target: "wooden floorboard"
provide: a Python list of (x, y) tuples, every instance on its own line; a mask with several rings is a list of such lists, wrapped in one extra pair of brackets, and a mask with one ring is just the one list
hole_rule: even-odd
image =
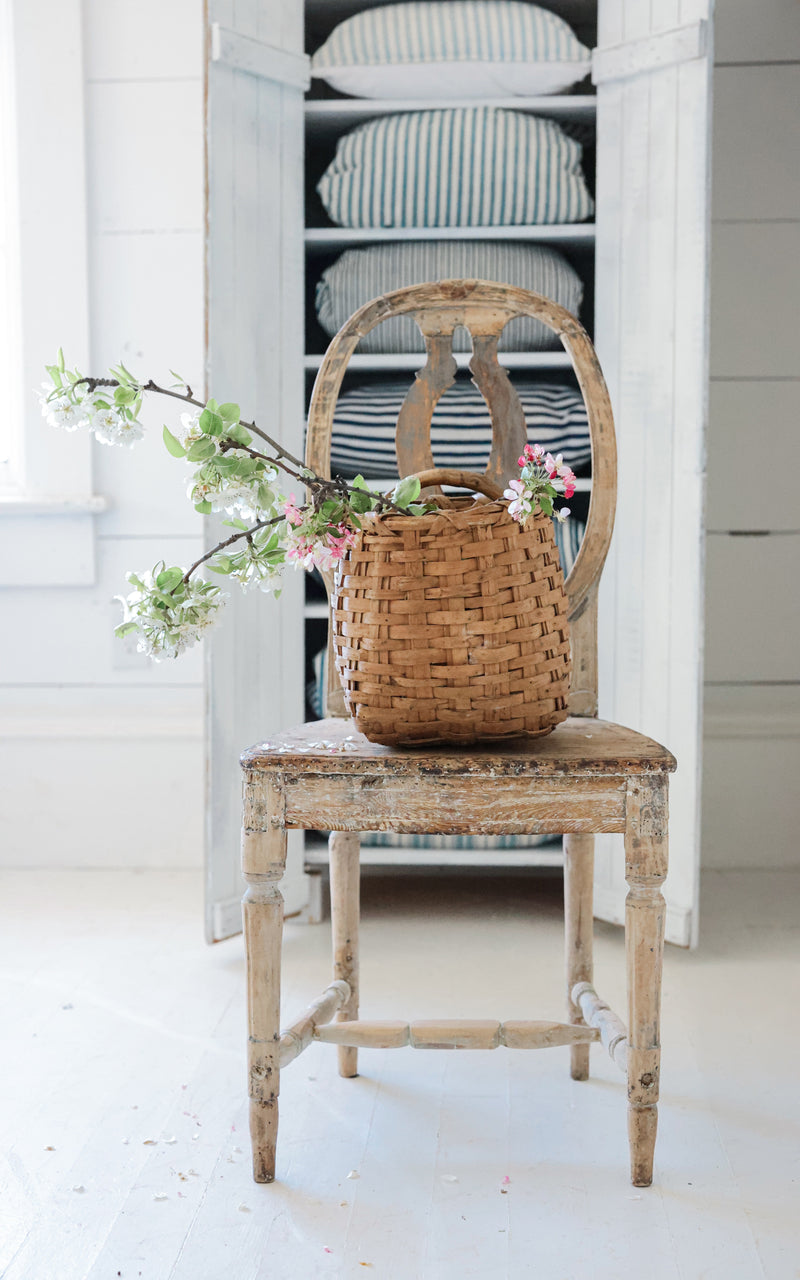
[[(202, 940), (201, 882), (195, 873), (6, 872), (1, 875), (0, 1006), (6, 1050), (0, 1063), (0, 1272), (4, 1280), (290, 1280), (371, 1275), (387, 1280), (616, 1280), (624, 1274), (664, 1280), (779, 1280), (796, 1277), (800, 1246), (796, 1200), (799, 1146), (795, 1076), (800, 1034), (784, 1003), (800, 979), (799, 872), (713, 873), (705, 877), (701, 947), (695, 954), (668, 948), (665, 966), (662, 1101), (655, 1185), (639, 1191), (628, 1184), (624, 1083), (599, 1046), (592, 1049), (592, 1079), (583, 1085), (569, 1079), (567, 1050), (473, 1052), (361, 1051), (361, 1077), (340, 1080), (333, 1048), (315, 1044), (283, 1074), (277, 1183), (260, 1187), (251, 1182), (245, 1088), (243, 955), (240, 938), (207, 949)], [(513, 879), (496, 876), (374, 880), (365, 883), (362, 1011), (365, 1017), (562, 1017), (561, 913), (556, 879)], [(285, 945), (285, 1014), (296, 1015), (329, 982), (328, 929), (288, 922)], [(604, 996), (623, 1010), (623, 938), (612, 926), (597, 925), (597, 982)]]

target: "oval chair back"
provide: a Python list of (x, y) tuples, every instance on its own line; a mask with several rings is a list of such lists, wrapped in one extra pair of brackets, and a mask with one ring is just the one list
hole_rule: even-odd
[[(523, 315), (536, 318), (557, 334), (570, 358), (587, 410), (591, 444), (592, 486), (585, 534), (565, 586), (568, 597), (573, 669), (569, 708), (574, 715), (597, 715), (597, 588), (612, 536), (616, 501), (616, 448), (612, 411), (605, 381), (592, 343), (577, 318), (545, 296), (507, 285), (477, 280), (452, 280), (415, 285), (391, 292), (362, 306), (331, 340), (315, 381), (308, 417), (306, 465), (321, 477), (329, 477), (334, 414), (344, 374), (360, 339), (383, 321), (401, 315), (411, 315), (423, 335), (428, 358), (409, 390), (399, 414), (396, 431), (396, 451), (400, 476), (432, 470), (431, 422), (436, 403), (454, 382), (458, 366), (453, 353), (454, 330), (464, 327), (470, 334), (472, 349), (469, 370), (489, 409), (492, 425), (492, 448), (485, 475), (503, 488), (518, 471), (517, 461), (528, 438), (524, 413), (516, 391), (498, 360), (498, 340), (508, 321)], [(326, 714), (345, 715), (343, 698), (328, 643)], [(330, 596), (333, 577), (325, 572), (326, 587)]]

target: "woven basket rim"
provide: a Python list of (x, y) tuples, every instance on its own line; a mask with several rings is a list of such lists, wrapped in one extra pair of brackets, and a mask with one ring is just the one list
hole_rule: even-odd
[[(513, 523), (517, 523), (509, 514), (507, 504), (502, 500), (490, 500), (481, 495), (475, 496), (467, 495), (447, 499), (448, 506), (441, 505), (438, 510), (421, 515), (402, 514), (393, 512), (368, 512), (359, 516), (363, 533), (376, 534), (383, 530), (394, 532), (412, 527), (419, 532), (427, 532), (440, 527), (443, 519), (462, 526), (492, 523), (504, 518)], [(529, 525), (551, 519), (538, 511), (525, 522)], [(435, 496), (430, 501), (439, 501)]]

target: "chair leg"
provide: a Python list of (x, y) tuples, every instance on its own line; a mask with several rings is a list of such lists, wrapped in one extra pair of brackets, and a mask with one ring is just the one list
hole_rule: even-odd
[(280, 1016), (280, 977), (283, 922), (283, 897), (277, 885), (285, 870), (286, 848), (286, 831), (272, 827), (256, 830), (248, 829), (248, 795), (245, 791), (245, 824), (242, 837), (243, 871), (247, 886), (243, 901), (243, 916), (247, 974), (248, 1052), (251, 1141), (254, 1180), (265, 1183), (274, 1181), (278, 1122)]
[[(593, 981), (593, 892), (594, 836), (585, 834), (564, 835), (565, 954), (568, 1014), (568, 1021), (574, 1025), (586, 1025), (581, 1010), (572, 1000), (571, 992), (576, 983)], [(570, 1046), (571, 1077), (576, 1080), (588, 1080), (590, 1044)]]
[[(345, 979), (351, 988), (350, 1000), (338, 1011), (337, 1021), (352, 1021), (358, 1019), (359, 997), (359, 956), (358, 952), (360, 909), (360, 836), (358, 832), (332, 832), (329, 839), (330, 881), (334, 979)], [(339, 1075), (350, 1078), (357, 1076), (357, 1048), (340, 1046), (338, 1050)]]
[(650, 1186), (652, 1180), (657, 1124), (660, 1066), (660, 1002), (665, 922), (665, 901), (660, 889), (667, 873), (667, 779), (660, 776), (631, 782), (628, 787), (626, 836), (625, 841), (627, 894), (625, 927), (628, 995), (628, 1127), (632, 1184), (638, 1187)]

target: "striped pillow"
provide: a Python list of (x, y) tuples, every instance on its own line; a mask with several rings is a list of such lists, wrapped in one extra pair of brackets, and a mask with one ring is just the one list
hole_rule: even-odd
[[(397, 419), (409, 387), (408, 379), (363, 385), (340, 395), (334, 416), (330, 465), (334, 472), (349, 477), (359, 473), (374, 479), (395, 479), (398, 473), (394, 439)], [(435, 406), (431, 426), (431, 441), (436, 466), (453, 466), (466, 470), (485, 472), (491, 450), (492, 424), (488, 407), (480, 391), (469, 381), (460, 377)], [(540, 443), (554, 453), (562, 452), (568, 464), (575, 468), (590, 460), (590, 443), (587, 413), (581, 393), (573, 386), (513, 380), (525, 414), (530, 443)]]
[(359, 97), (391, 98), (473, 98), (544, 95), (566, 89), (590, 73), (590, 54), (560, 17), (534, 5), (513, 0), (449, 0), (445, 3), (409, 3), (384, 5), (358, 13), (339, 24), (312, 59), (312, 75), (325, 80), (339, 91)]
[[(324, 272), (316, 290), (316, 306), (320, 325), (332, 337), (358, 308), (378, 296), (409, 285), (449, 279), (480, 279), (510, 284), (542, 294), (578, 316), (584, 288), (576, 271), (559, 252), (541, 245), (498, 242), (440, 241), (436, 242), (400, 242), (347, 250)], [(380, 324), (359, 341), (359, 353), (409, 353), (425, 351), (423, 337), (411, 317), (397, 317)], [(535, 351), (556, 348), (560, 341), (538, 320), (522, 316), (510, 322), (499, 343), (501, 351)], [(467, 352), (470, 347), (467, 331), (456, 331), (454, 349)]]
[(514, 111), (480, 106), (391, 114), (366, 122), (339, 139), (334, 158), (316, 186), (324, 206), (333, 223), (350, 228), (459, 227), (546, 224), (579, 222), (591, 216), (594, 207), (580, 168), (582, 145), (567, 136), (556, 122)]

